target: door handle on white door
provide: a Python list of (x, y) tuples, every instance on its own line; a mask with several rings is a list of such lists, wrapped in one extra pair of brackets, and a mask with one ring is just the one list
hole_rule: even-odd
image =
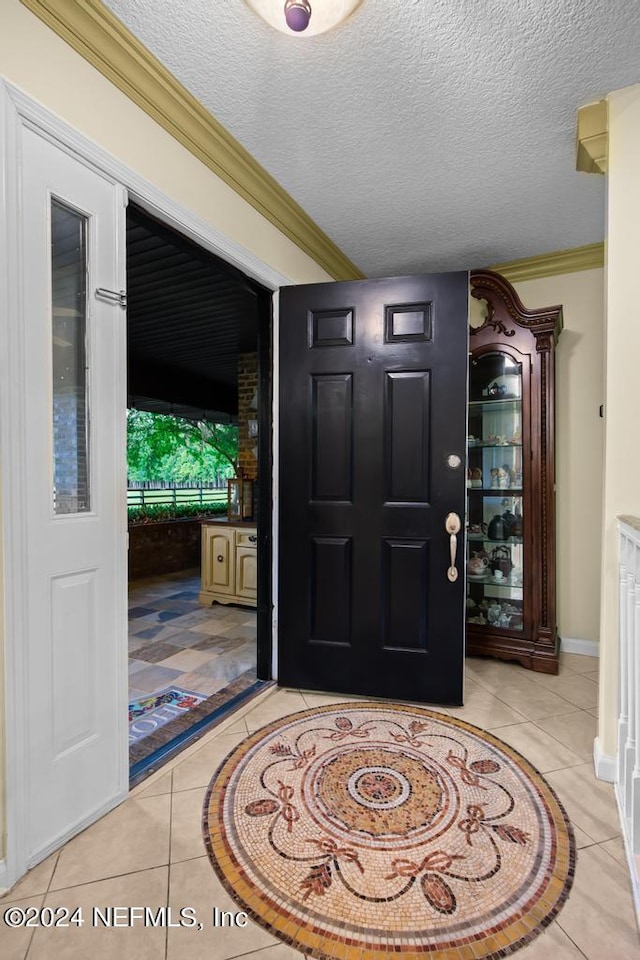
[(458, 571), (455, 564), (456, 560), (457, 546), (457, 535), (461, 528), (461, 523), (460, 518), (457, 514), (452, 512), (447, 515), (445, 522), (445, 528), (450, 537), (450, 565), (447, 571), (447, 576), (450, 582), (455, 582), (458, 578)]

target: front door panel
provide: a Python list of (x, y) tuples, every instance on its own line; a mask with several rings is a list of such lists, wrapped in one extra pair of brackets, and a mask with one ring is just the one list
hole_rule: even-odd
[(279, 683), (312, 689), (445, 703), (461, 703), (464, 653), (463, 576), (458, 555), (459, 578), (453, 583), (447, 578), (450, 545), (444, 518), (453, 510), (464, 521), (467, 335), (467, 273), (283, 288), (280, 298), (280, 500)]

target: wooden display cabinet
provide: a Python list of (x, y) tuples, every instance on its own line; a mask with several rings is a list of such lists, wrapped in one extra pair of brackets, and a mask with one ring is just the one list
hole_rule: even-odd
[(548, 673), (558, 673), (558, 638), (556, 622), (555, 549), (554, 384), (554, 350), (562, 325), (562, 309), (557, 306), (538, 310), (526, 309), (507, 280), (489, 271), (471, 272), (471, 295), (487, 304), (483, 325), (470, 328), (466, 560), (467, 586), (467, 653), (519, 661), (528, 668)]

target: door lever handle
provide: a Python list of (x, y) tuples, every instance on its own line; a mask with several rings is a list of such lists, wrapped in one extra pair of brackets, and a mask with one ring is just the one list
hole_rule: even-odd
[(455, 564), (457, 551), (457, 535), (461, 528), (461, 523), (460, 518), (456, 513), (452, 512), (447, 515), (445, 522), (445, 527), (446, 531), (450, 536), (450, 565), (447, 571), (447, 577), (450, 582), (455, 582), (458, 578), (458, 571)]

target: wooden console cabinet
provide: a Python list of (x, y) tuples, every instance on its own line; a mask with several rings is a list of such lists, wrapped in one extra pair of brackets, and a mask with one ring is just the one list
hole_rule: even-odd
[(232, 603), (255, 607), (257, 600), (257, 529), (247, 526), (232, 526), (222, 523), (202, 523), (202, 536), (201, 587), (199, 602), (204, 605), (209, 605), (215, 601), (225, 604)]

